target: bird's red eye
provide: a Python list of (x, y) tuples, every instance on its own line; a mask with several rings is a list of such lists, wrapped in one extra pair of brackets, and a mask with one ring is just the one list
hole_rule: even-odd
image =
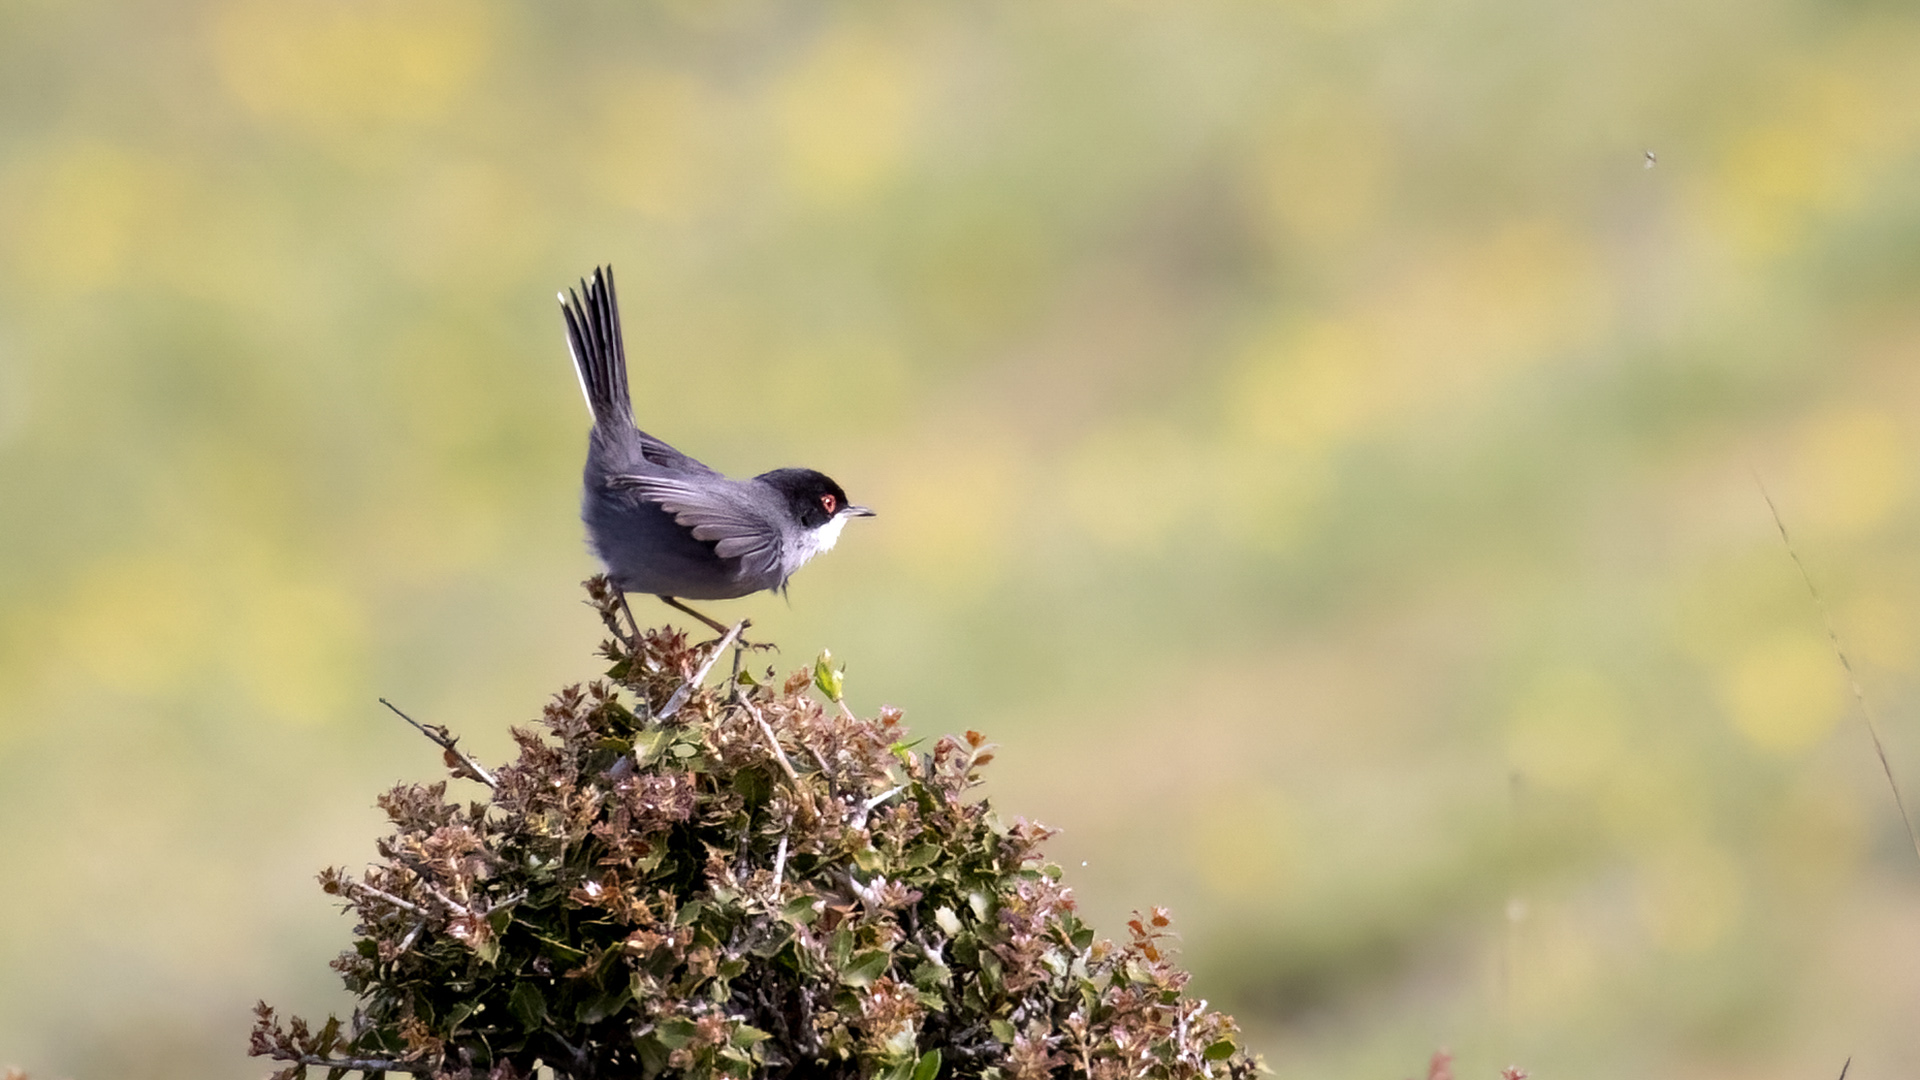
[(820, 495), (820, 502), (826, 512), (830, 515), (834, 514), (837, 509), (837, 502), (835, 496), (829, 493)]

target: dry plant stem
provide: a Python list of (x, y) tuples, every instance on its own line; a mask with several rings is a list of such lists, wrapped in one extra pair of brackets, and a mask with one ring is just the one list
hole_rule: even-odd
[(447, 728), (441, 725), (426, 725), (416, 721), (384, 698), (378, 698), (380, 702), (401, 718), (413, 726), (447, 753), (455, 758), (469, 771), (471, 776), (492, 789), (497, 789), (497, 783), (492, 774), (468, 755), (457, 748), (457, 738), (452, 736)]
[(788, 837), (783, 833), (779, 841), (771, 886), (771, 899), (777, 903), (780, 895), (788, 850)]
[(749, 712), (755, 719), (765, 735), (769, 746), (791, 783), (797, 784), (797, 774), (779, 743), (776, 734), (761, 712), (749, 701), (742, 701)]
[(433, 884), (423, 879), (420, 884), (437, 900), (446, 908), (455, 914), (471, 918), (476, 914), (473, 909), (454, 900)]
[(400, 1061), (366, 1058), (329, 1058), (318, 1055), (284, 1055), (276, 1053), (271, 1055), (273, 1060), (285, 1061), (299, 1065), (323, 1067), (334, 1069), (358, 1071), (363, 1073), (382, 1072), (395, 1072), (413, 1075), (424, 1075), (435, 1070), (423, 1065), (410, 1065)]
[(364, 883), (345, 881), (342, 888), (350, 894), (360, 893), (373, 897), (400, 909), (425, 918), (429, 914), (425, 909), (411, 902)]
[(1838, 1080), (1844, 1080), (1850, 1067), (1851, 1058), (1849, 1056), (1843, 1064), (1843, 1067), (1839, 1076)]
[(1786, 550), (1799, 572), (1816, 607), (1820, 612), (1829, 642), (1847, 678), (1852, 695), (1856, 702), (1891, 790), (1904, 827), (1917, 856), (1920, 857), (1920, 842), (1883, 744), (1875, 718), (1849, 659), (1839, 640), (1828, 606), (1814, 584), (1809, 572), (1793, 546), (1783, 519), (1757, 471), (1753, 476), (1769, 509)]
[(724, 628), (724, 634), (715, 644), (707, 657), (689, 681), (676, 690), (658, 716), (660, 720), (669, 719), (683, 707), (692, 694), (705, 680), (718, 658), (749, 624), (746, 619), (729, 628)]

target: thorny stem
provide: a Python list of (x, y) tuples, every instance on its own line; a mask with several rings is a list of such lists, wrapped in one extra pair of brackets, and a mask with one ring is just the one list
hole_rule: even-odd
[(1878, 730), (1878, 726), (1850, 660), (1840, 642), (1829, 609), (1794, 547), (1780, 513), (1756, 469), (1754, 479), (1768, 507), (1783, 543), (1822, 618), (1826, 633), (1836, 657), (1844, 672), (1891, 790), (1904, 827), (1917, 856), (1920, 856), (1920, 840), (1907, 809)]
[(711, 652), (689, 681), (676, 690), (658, 716), (661, 721), (669, 719), (683, 707), (697, 688), (702, 684), (719, 657), (749, 624), (747, 620), (743, 620), (730, 627), (714, 645)]
[(378, 701), (415, 728), (459, 762), (470, 777), (483, 783), (491, 789), (497, 790), (497, 781), (491, 773), (468, 755), (457, 748), (457, 740), (444, 725), (427, 725), (416, 721), (383, 697)]

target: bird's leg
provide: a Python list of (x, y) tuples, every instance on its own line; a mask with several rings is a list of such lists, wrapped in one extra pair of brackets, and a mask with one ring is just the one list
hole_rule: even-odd
[(641, 632), (635, 617), (628, 603), (625, 590), (617, 590), (621, 609), (624, 611), (632, 629), (632, 636), (629, 641), (630, 653), (637, 654)]
[(663, 603), (697, 619), (711, 628), (717, 633), (726, 633), (731, 627), (716, 621), (696, 610), (682, 603), (672, 596), (662, 595), (658, 597)]
[[(716, 632), (724, 635), (733, 628), (716, 621), (670, 596), (661, 595), (657, 597), (664, 603), (697, 619), (711, 628)], [(739, 640), (740, 647), (759, 649), (773, 647), (766, 644), (749, 642), (742, 636)], [(751, 625), (749, 620), (742, 620), (742, 630)]]

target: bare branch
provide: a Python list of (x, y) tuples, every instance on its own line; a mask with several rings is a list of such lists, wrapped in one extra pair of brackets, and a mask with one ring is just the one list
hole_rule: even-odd
[(416, 721), (384, 698), (378, 698), (380, 702), (444, 750), (447, 756), (455, 760), (460, 767), (453, 770), (456, 776), (473, 779), (483, 783), (490, 788), (497, 790), (497, 782), (493, 775), (468, 755), (457, 748), (457, 740), (444, 725), (427, 725)]
[(788, 837), (784, 832), (780, 838), (777, 850), (771, 889), (771, 896), (774, 901), (778, 902), (783, 880), (784, 869), (788, 853)]
[(474, 909), (469, 906), (461, 904), (450, 897), (428, 880), (421, 878), (420, 883), (431, 895), (450, 911), (456, 914), (471, 918), (477, 915)]
[(790, 781), (797, 784), (797, 774), (779, 743), (776, 734), (761, 712), (749, 701), (743, 701), (750, 714), (754, 717), (764, 734), (773, 753)]
[(418, 905), (370, 885), (341, 877), (341, 888), (349, 894), (365, 894), (400, 909), (422, 917), (427, 917), (430, 913)]
[(865, 828), (870, 813), (883, 803), (906, 788), (907, 784), (901, 784), (863, 802), (854, 816), (852, 822), (856, 828)]
[(721, 654), (744, 630), (749, 624), (745, 619), (730, 628), (715, 644), (712, 651), (688, 682), (676, 690), (657, 717), (663, 721), (669, 719), (679, 711), (704, 680)]
[(398, 1072), (416, 1075), (427, 1075), (436, 1071), (433, 1067), (421, 1063), (411, 1064), (397, 1060), (366, 1058), (332, 1058), (321, 1055), (307, 1054), (292, 1054), (275, 1051), (268, 1054), (271, 1059), (302, 1065), (351, 1070), (364, 1073), (375, 1072)]

